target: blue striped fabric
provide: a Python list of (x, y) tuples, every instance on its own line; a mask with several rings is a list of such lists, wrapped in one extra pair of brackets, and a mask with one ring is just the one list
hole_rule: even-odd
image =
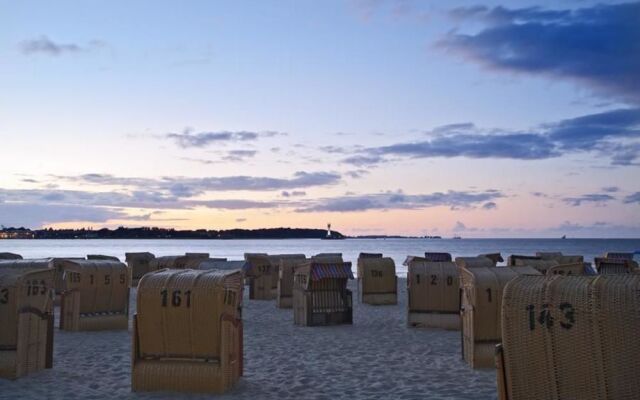
[(341, 278), (354, 279), (351, 262), (347, 262), (339, 264), (317, 264), (315, 263), (311, 265), (311, 279), (315, 281), (327, 278)]

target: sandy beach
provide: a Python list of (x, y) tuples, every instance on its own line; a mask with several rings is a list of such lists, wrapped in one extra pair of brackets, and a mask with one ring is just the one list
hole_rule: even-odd
[[(496, 399), (495, 370), (473, 371), (460, 358), (460, 333), (434, 329), (410, 329), (406, 327), (406, 280), (399, 279), (399, 304), (394, 306), (371, 306), (354, 303), (354, 326), (316, 327), (294, 327), (292, 311), (275, 308), (275, 301), (249, 301), (245, 293), (243, 313), (245, 374), (231, 392), (216, 398), (233, 399), (322, 399), (343, 398), (366, 399)], [(14, 381), (0, 379), (0, 399), (44, 399), (48, 398), (81, 399), (125, 398), (161, 399), (176, 398), (210, 398), (216, 396), (167, 393), (132, 393), (130, 383), (131, 331), (81, 332), (61, 332), (56, 328), (54, 340), (54, 367)], [(131, 297), (131, 313), (135, 312), (135, 289)], [(350, 284), (355, 297), (355, 281)]]

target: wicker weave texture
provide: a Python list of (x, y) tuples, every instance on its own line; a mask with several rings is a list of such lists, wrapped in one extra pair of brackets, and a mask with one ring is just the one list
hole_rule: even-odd
[(637, 338), (640, 327), (640, 275), (574, 276), (558, 276), (520, 276), (508, 283), (505, 289), (502, 311), (503, 362), (507, 396), (510, 400), (543, 399), (604, 399), (627, 400), (640, 398), (640, 382), (637, 378), (637, 371), (640, 367), (640, 343)]
[(305, 258), (300, 259), (298, 258), (286, 258), (280, 260), (280, 266), (278, 276), (276, 304), (278, 308), (292, 308), (293, 288), (295, 268), (309, 261)]
[(135, 287), (142, 276), (151, 271), (150, 262), (155, 258), (154, 254), (147, 252), (138, 252), (136, 253), (125, 253), (125, 258), (127, 265), (129, 269), (130, 279), (130, 284)]
[(463, 353), (465, 360), (474, 368), (481, 368), (494, 366), (494, 353), (493, 348), (501, 339), (501, 320), (500, 316), (503, 291), (506, 284), (520, 274), (541, 275), (538, 271), (530, 267), (472, 267), (460, 269), (460, 282), (462, 291), (461, 308), (462, 319)]
[[(410, 326), (420, 326), (459, 329), (460, 323), (459, 311), (460, 307), (459, 280), (459, 273), (456, 264), (452, 262), (441, 262), (413, 261), (408, 264), (407, 278), (408, 308), (409, 318), (408, 322)], [(421, 315), (432, 315), (427, 317)], [(437, 318), (436, 315), (443, 315)]]
[(357, 267), (358, 277), (358, 284), (360, 301), (369, 304), (397, 304), (397, 280), (395, 263), (392, 258), (386, 257), (365, 257), (358, 259)]
[(480, 268), (495, 267), (496, 263), (491, 259), (485, 256), (478, 256), (474, 257), (456, 257), (455, 262), (458, 267), (463, 268), (474, 268), (476, 267)]
[[(109, 329), (127, 329), (127, 324), (122, 323), (122, 317), (128, 318), (129, 300), (129, 276), (126, 265), (119, 262), (104, 260), (74, 260), (66, 259), (59, 261), (58, 265), (64, 273), (65, 287), (61, 299), (61, 313), (60, 328), (66, 330), (82, 330), (84, 326), (87, 330)], [(117, 315), (121, 318), (108, 318), (103, 321), (90, 322), (90, 321), (83, 322), (79, 320), (86, 318), (99, 318), (110, 315)], [(114, 321), (114, 325), (109, 325), (108, 321)]]
[(132, 387), (134, 391), (152, 391), (161, 390), (221, 393), (230, 388), (242, 373), (242, 325), (241, 321), (242, 275), (240, 271), (192, 270), (171, 270), (165, 269), (145, 275), (140, 282), (138, 292), (138, 313), (135, 319), (133, 358)]
[(33, 262), (26, 259), (17, 261), (0, 262), (0, 350), (0, 377), (14, 379), (51, 366), (53, 331), (53, 270), (48, 269), (48, 261)]

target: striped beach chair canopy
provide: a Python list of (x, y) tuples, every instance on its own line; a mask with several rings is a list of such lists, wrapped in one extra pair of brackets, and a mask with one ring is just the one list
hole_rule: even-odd
[(328, 278), (337, 278), (354, 279), (351, 262), (345, 262), (343, 263), (334, 263), (330, 264), (316, 263), (312, 263), (311, 266), (310, 275), (312, 280), (315, 281)]

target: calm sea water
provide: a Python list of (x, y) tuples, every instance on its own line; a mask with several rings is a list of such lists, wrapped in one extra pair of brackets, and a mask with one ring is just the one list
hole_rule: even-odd
[(474, 256), (482, 253), (501, 252), (505, 258), (511, 254), (533, 254), (537, 251), (560, 251), (569, 255), (579, 254), (585, 256), (585, 261), (592, 261), (594, 257), (608, 251), (627, 252), (640, 251), (640, 239), (463, 239), (459, 240), (447, 239), (350, 239), (342, 240), (292, 239), (290, 240), (0, 240), (0, 252), (7, 251), (18, 253), (25, 258), (30, 258), (86, 256), (88, 254), (101, 254), (117, 256), (123, 261), (125, 252), (149, 251), (157, 256), (183, 254), (187, 252), (207, 252), (216, 257), (225, 257), (229, 259), (242, 259), (244, 252), (288, 253), (303, 253), (308, 256), (322, 252), (330, 252), (343, 253), (344, 259), (355, 263), (359, 252), (379, 252), (394, 259), (400, 276), (407, 272), (402, 263), (407, 255), (422, 255), (426, 251), (450, 252), (453, 256)]

